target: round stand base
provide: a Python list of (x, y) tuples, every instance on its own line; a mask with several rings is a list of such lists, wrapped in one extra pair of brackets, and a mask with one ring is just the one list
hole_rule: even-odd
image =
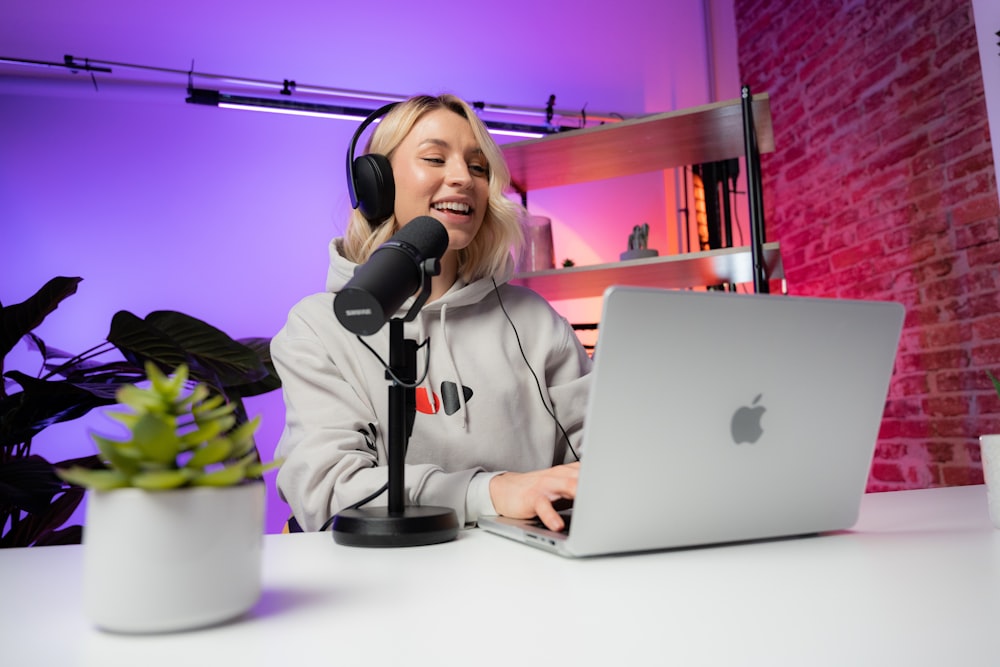
[(458, 525), (456, 513), (450, 508), (427, 506), (405, 507), (402, 514), (390, 514), (387, 507), (349, 509), (337, 514), (332, 523), (333, 537), (336, 543), (348, 546), (373, 547), (395, 547), (428, 545), (451, 541), (458, 535)]

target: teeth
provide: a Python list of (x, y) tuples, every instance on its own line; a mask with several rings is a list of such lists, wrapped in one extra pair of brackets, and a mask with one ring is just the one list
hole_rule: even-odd
[(470, 208), (467, 204), (456, 202), (440, 202), (433, 205), (434, 208), (438, 210), (451, 210), (463, 213), (469, 213)]

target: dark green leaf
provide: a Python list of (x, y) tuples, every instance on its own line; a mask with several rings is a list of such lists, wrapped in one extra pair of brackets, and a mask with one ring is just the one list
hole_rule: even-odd
[(133, 366), (143, 367), (146, 360), (154, 361), (164, 372), (169, 373), (188, 360), (184, 351), (176, 341), (155, 326), (127, 311), (119, 311), (113, 317), (107, 340), (116, 346)]
[[(84, 496), (84, 489), (69, 486), (64, 493), (59, 495), (42, 511), (24, 516), (17, 522), (16, 526), (0, 539), (0, 547), (23, 547), (38, 544), (51, 544), (48, 540), (53, 539), (59, 527), (66, 522), (79, 505)], [(71, 532), (63, 537), (71, 537)]]
[(54, 546), (82, 544), (83, 528), (79, 525), (72, 525), (61, 529), (44, 532), (36, 539), (33, 546)]
[(105, 466), (103, 462), (97, 455), (86, 455), (86, 456), (65, 460), (58, 463), (54, 464), (54, 468), (61, 468), (65, 467), (78, 466), (91, 469), (103, 469)]
[(22, 337), (37, 327), (63, 300), (77, 291), (77, 285), (83, 278), (56, 277), (47, 282), (40, 290), (24, 302), (0, 308), (0, 361)]
[(986, 370), (986, 374), (991, 381), (999, 397), (1000, 395), (1000, 380), (995, 376), (988, 370)]
[(39, 337), (33, 334), (28, 334), (28, 347), (38, 352), (44, 359), (69, 359), (74, 356), (73, 354), (48, 345)]
[(36, 434), (52, 424), (68, 421), (81, 417), (95, 407), (114, 403), (114, 396), (105, 396), (69, 382), (40, 380), (16, 371), (10, 371), (6, 375), (19, 383), (23, 390), (0, 400), (0, 447), (7, 447), (28, 441)]
[(246, 345), (233, 339), (227, 334), (203, 321), (175, 311), (154, 311), (145, 319), (172, 337), (188, 354), (191, 361), (191, 379), (208, 382), (224, 389), (232, 385), (253, 382), (265, 377), (267, 371), (257, 352)]
[(106, 363), (83, 362), (67, 366), (59, 366), (59, 374), (76, 386), (102, 397), (113, 396), (122, 385), (139, 383), (146, 379), (144, 369), (126, 361)]
[(0, 462), (0, 504), (9, 505), (19, 510), (30, 512), (40, 512), (45, 510), (50, 504), (54, 495), (63, 490), (63, 484), (56, 475), (51, 464), (41, 456), (32, 455), (27, 457)]
[(123, 311), (116, 314), (108, 340), (117, 346), (134, 363), (147, 359), (152, 360), (165, 371), (172, 371), (181, 363), (187, 363), (190, 368), (192, 380), (204, 382), (222, 392), (232, 385), (256, 382), (267, 376), (267, 370), (254, 350), (236, 341), (220, 330), (196, 318), (174, 311), (154, 311), (143, 320)]
[(254, 351), (267, 371), (267, 375), (255, 382), (249, 382), (229, 385), (226, 389), (227, 395), (231, 398), (242, 398), (260, 395), (281, 388), (281, 382), (270, 355), (270, 338), (244, 338), (237, 341)]

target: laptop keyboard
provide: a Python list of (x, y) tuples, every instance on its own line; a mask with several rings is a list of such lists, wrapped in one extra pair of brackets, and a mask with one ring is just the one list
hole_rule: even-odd
[[(572, 510), (564, 510), (559, 513), (564, 522), (564, 526), (562, 530), (557, 532), (564, 534), (568, 534), (571, 522), (572, 514)], [(549, 530), (537, 517), (532, 520), (532, 525), (537, 528)]]

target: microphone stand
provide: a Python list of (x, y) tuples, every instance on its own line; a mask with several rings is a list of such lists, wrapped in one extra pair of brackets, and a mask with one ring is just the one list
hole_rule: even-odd
[(390, 319), (389, 361), (386, 376), (390, 383), (388, 390), (389, 413), (388, 430), (388, 505), (384, 507), (362, 507), (343, 510), (335, 516), (332, 525), (333, 539), (339, 544), (351, 546), (374, 547), (420, 546), (445, 542), (455, 539), (458, 531), (457, 515), (453, 509), (433, 506), (407, 506), (405, 502), (405, 456), (416, 413), (417, 343), (404, 337), (403, 324), (414, 319), (429, 297), (431, 289), (431, 278), (440, 272), (440, 260), (433, 258), (421, 263), (422, 287), (413, 305), (404, 317)]

